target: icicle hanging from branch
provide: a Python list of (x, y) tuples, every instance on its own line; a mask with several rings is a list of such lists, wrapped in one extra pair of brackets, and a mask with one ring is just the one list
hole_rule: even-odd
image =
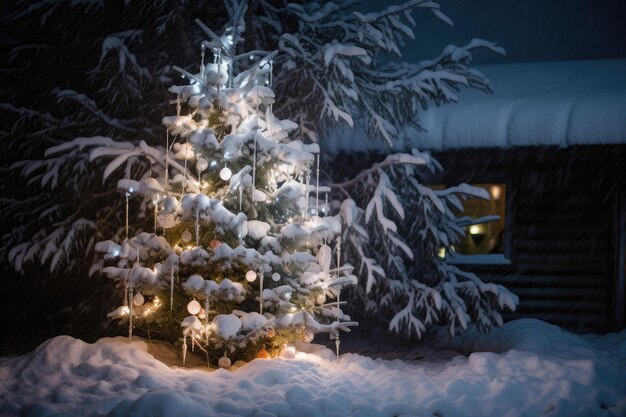
[(254, 142), (253, 157), (253, 161), (252, 182), (252, 201), (254, 205), (254, 198), (256, 183), (256, 174), (257, 154), (257, 140), (256, 131), (254, 134)]
[(127, 240), (129, 236), (129, 196), (130, 198), (132, 191), (133, 193), (133, 189), (132, 187), (127, 191), (125, 193), (125, 236)]
[(189, 149), (189, 144), (188, 137), (187, 135), (185, 146), (184, 154), (185, 158), (184, 163), (184, 173), (182, 187), (181, 195), (181, 199), (182, 199), (186, 190), (187, 174), (187, 165)]
[[(340, 319), (340, 293), (341, 289), (339, 286), (337, 289), (336, 316), (337, 330), (335, 343), (336, 345), (336, 354), (338, 360), (339, 358), (340, 336), (339, 326)], [(340, 275), (341, 243), (341, 238), (342, 237), (338, 236), (336, 246), (336, 254), (337, 258), (336, 262), (337, 266), (337, 279)]]
[(308, 168), (307, 170), (306, 177), (305, 196), (305, 206), (304, 213), (305, 213), (304, 220), (308, 219), (308, 214), (309, 196), (309, 192), (310, 174)]
[(205, 46), (203, 42), (201, 45), (201, 59), (200, 72), (200, 76), (205, 82), (204, 72), (205, 74), (205, 66), (204, 62), (205, 58)]
[(166, 129), (166, 148), (165, 161), (164, 182), (164, 187), (167, 189), (169, 177), (168, 179), (169, 156), (169, 130)]
[(320, 167), (320, 153), (318, 153), (317, 156), (316, 180), (316, 207), (315, 212), (319, 217), (319, 187)]
[(259, 269), (260, 290), (260, 314), (263, 315), (263, 301), (264, 303), (263, 291), (264, 277), (263, 273), (261, 269)]
[(132, 341), (133, 321), (133, 289), (132, 285), (130, 286), (129, 287), (129, 298), (128, 302), (129, 312), (129, 330), (128, 332), (129, 342)]

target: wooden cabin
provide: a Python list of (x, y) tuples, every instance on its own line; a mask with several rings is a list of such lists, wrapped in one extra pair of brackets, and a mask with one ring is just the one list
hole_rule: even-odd
[[(492, 80), (494, 95), (486, 95), (472, 91), (462, 92), (458, 103), (427, 110), (419, 114), (425, 132), (407, 132), (402, 147), (430, 150), (444, 167), (444, 172), (432, 180), (433, 184), (453, 185), (463, 182), (485, 187), (493, 197), (489, 203), (467, 202), (466, 213), (474, 217), (487, 214), (500, 214), (500, 221), (468, 228), (466, 240), (458, 247), (456, 256), (447, 255), (447, 260), (476, 273), (484, 280), (504, 285), (519, 296), (520, 302), (517, 312), (505, 315), (505, 319), (535, 317), (581, 333), (602, 333), (625, 328), (626, 302), (626, 59), (613, 60), (510, 64), (479, 68)], [(385, 150), (381, 143), (365, 140), (355, 132), (343, 142), (335, 141), (326, 150), (345, 154), (362, 152), (359, 161)]]

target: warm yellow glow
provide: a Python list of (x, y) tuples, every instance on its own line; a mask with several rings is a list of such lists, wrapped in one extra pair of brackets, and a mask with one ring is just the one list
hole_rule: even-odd
[(444, 258), (446, 257), (446, 248), (444, 247), (440, 247), (438, 251), (438, 257), (443, 259)]
[(502, 190), (500, 186), (491, 186), (490, 189), (491, 196), (496, 200), (500, 199)]
[(473, 235), (478, 234), (480, 234), (482, 231), (482, 227), (481, 229), (480, 225), (471, 225), (469, 229), (469, 233)]
[(145, 317), (152, 313), (152, 312), (160, 307), (161, 303), (160, 299), (159, 298), (155, 296), (152, 302), (152, 305), (148, 306), (144, 311), (142, 314), (143, 317)]

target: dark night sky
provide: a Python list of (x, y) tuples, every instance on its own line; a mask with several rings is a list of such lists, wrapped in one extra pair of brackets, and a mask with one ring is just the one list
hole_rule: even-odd
[[(474, 63), (481, 64), (527, 61), (572, 60), (626, 57), (626, 0), (440, 0), (441, 9), (454, 21), (454, 27), (449, 26), (427, 13), (414, 13), (419, 26), (414, 29), (417, 41), (404, 51), (406, 61), (416, 61), (435, 56), (448, 44), (462, 45), (476, 37), (496, 42), (507, 50), (507, 57), (501, 57), (492, 53), (477, 53)], [(367, 0), (363, 8), (368, 11), (382, 8), (379, 1)]]

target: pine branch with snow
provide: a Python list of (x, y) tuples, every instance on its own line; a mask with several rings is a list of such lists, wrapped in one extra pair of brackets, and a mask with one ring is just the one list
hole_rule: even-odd
[[(438, 253), (443, 248), (451, 252), (465, 232), (461, 225), (471, 224), (473, 220), (456, 214), (463, 211), (463, 201), (471, 197), (488, 199), (490, 195), (483, 189), (464, 184), (439, 190), (430, 189), (421, 182), (428, 174), (441, 169), (439, 163), (427, 153), (414, 151), (410, 154), (389, 155), (385, 160), (362, 172), (360, 181), (348, 181), (334, 185), (351, 195), (358, 196), (358, 203), (351, 199), (342, 202), (341, 211), (344, 227), (345, 257), (355, 262), (360, 286), (354, 293), (369, 314), (380, 316), (388, 322), (390, 330), (420, 339), (429, 328), (446, 326), (452, 335), (464, 331), (472, 323), (485, 332), (502, 325), (501, 311), (514, 311), (518, 302), (517, 297), (502, 286), (484, 282), (474, 274), (463, 271), (438, 257)], [(410, 217), (404, 214), (410, 210)], [(364, 211), (357, 204), (364, 206)]]

